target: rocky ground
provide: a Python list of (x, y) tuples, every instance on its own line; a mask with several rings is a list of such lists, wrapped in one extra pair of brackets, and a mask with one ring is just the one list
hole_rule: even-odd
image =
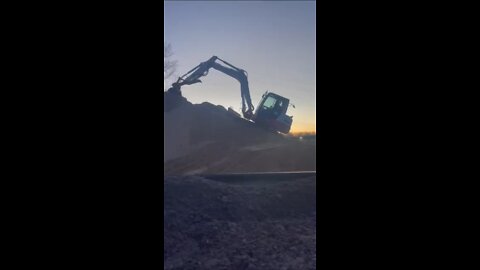
[(251, 182), (228, 184), (194, 176), (187, 177), (164, 177), (164, 269), (197, 269), (201, 270), (230, 269), (316, 269), (316, 177), (274, 182)]

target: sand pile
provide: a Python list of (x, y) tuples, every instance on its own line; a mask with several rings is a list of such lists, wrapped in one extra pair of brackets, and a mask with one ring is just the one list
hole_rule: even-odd
[(164, 269), (315, 269), (316, 257), (316, 179), (313, 177), (284, 182), (227, 184), (198, 177), (164, 177)]
[(164, 93), (164, 171), (168, 175), (203, 173), (277, 171), (315, 170), (316, 155), (315, 151), (316, 141), (301, 142), (287, 138), (279, 134), (274, 134), (257, 126), (253, 123), (234, 116), (221, 106), (216, 106), (210, 103), (192, 104), (182, 97), (166, 93)]

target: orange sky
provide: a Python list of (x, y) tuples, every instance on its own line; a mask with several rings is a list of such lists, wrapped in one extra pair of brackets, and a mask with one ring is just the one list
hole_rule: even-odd
[(292, 127), (291, 131), (289, 132), (294, 133), (302, 133), (306, 132), (304, 133), (316, 132), (315, 127), (310, 127), (298, 128)]

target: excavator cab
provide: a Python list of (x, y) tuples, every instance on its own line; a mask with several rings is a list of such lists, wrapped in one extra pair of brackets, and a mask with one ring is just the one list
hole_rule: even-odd
[(287, 111), (289, 104), (289, 99), (283, 97), (274, 93), (266, 91), (256, 109), (252, 120), (256, 123), (264, 126), (271, 130), (278, 131), (282, 133), (287, 134), (290, 130), (292, 122), (292, 116), (285, 115)]

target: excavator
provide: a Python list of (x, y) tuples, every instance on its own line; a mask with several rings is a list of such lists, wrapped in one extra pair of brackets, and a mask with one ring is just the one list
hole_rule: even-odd
[(256, 110), (252, 103), (248, 83), (248, 75), (246, 71), (236, 67), (216, 56), (214, 56), (205, 62), (203, 62), (179, 78), (167, 91), (170, 94), (182, 96), (181, 89), (182, 85), (190, 85), (201, 82), (200, 78), (207, 75), (210, 68), (215, 69), (238, 80), (240, 84), (242, 103), (242, 113), (244, 118), (253, 122), (271, 131), (288, 134), (290, 130), (293, 121), (291, 116), (286, 115), (289, 104), (293, 106), (288, 99), (272, 92), (265, 92)]

